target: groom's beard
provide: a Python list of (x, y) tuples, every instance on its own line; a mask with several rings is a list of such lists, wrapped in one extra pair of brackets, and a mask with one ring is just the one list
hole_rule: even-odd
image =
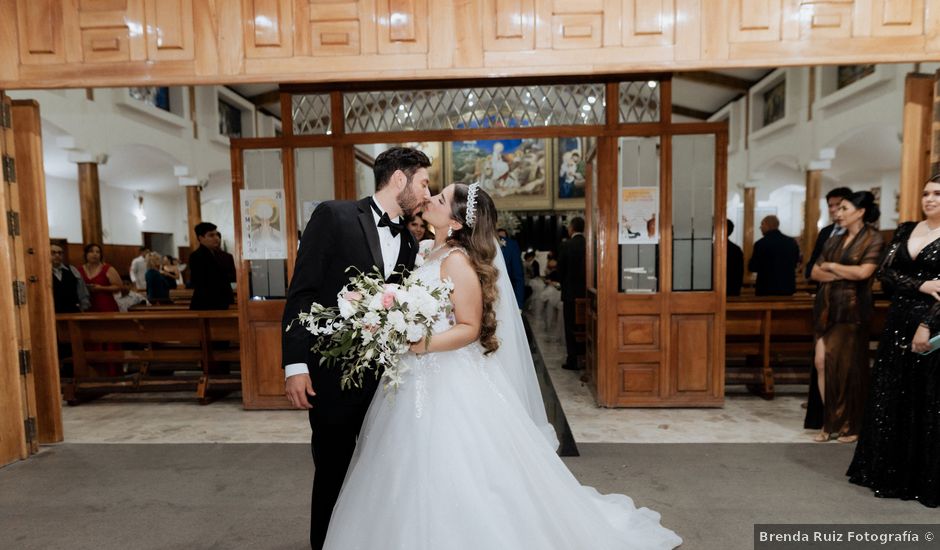
[(424, 205), (424, 201), (416, 195), (413, 189), (410, 180), (405, 188), (400, 192), (396, 198), (398, 205), (406, 216), (411, 216)]

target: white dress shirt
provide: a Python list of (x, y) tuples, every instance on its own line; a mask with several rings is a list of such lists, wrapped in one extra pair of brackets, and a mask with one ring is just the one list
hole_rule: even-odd
[[(395, 236), (393, 236), (389, 227), (377, 227), (380, 243), (380, 247), (382, 256), (383, 274), (386, 278), (394, 271), (396, 262), (399, 254), (402, 236), (401, 232)], [(309, 374), (309, 369), (307, 363), (294, 363), (285, 366), (285, 379), (298, 374)], [(370, 208), (376, 227), (381, 219), (381, 215), (385, 210), (375, 196), (371, 198), (377, 206), (381, 213), (376, 212), (374, 208)], [(399, 224), (402, 221), (400, 216), (390, 220)], [(403, 231), (407, 231), (406, 227)]]

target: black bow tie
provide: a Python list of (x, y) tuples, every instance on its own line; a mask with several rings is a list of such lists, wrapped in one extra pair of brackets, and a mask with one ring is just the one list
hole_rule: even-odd
[(378, 223), (378, 227), (387, 227), (391, 233), (393, 237), (395, 237), (404, 230), (405, 227), (403, 223), (399, 222), (395, 222), (391, 221), (387, 213), (383, 213)]
[(382, 213), (377, 204), (372, 200), (370, 200), (370, 205), (375, 212), (381, 216), (379, 221), (376, 227), (388, 227), (389, 230), (394, 238), (406, 228), (403, 222), (392, 222), (387, 213)]

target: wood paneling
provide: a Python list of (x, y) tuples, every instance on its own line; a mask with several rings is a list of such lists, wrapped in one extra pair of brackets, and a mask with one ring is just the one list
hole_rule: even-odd
[(713, 350), (715, 338), (713, 315), (673, 315), (671, 321), (672, 366), (671, 370), (675, 376), (675, 392), (706, 392), (711, 388), (710, 381), (714, 364)]
[[(20, 61), (25, 64), (50, 63), (60, 63), (65, 61), (65, 56), (63, 38), (63, 29), (64, 23), (62, 11), (62, 3), (57, 0), (17, 0), (16, 8), (19, 38)], [(5, 12), (4, 19), (8, 16), (10, 12)]]
[(291, 0), (242, 0), (245, 34), (245, 56), (251, 58), (291, 57), (293, 53), (293, 12)]
[(148, 58), (152, 60), (191, 60), (195, 57), (193, 0), (145, 0)]
[[(18, 320), (12, 292), (5, 290), (13, 288), (16, 267), (13, 261), (14, 251), (13, 239), (9, 238), (7, 215), (1, 215), (0, 220), (0, 290), (0, 333), (0, 465), (5, 465), (13, 461), (26, 458), (30, 452), (26, 444), (24, 421), (26, 416), (25, 392), (19, 370), (18, 345)], [(0, 127), (0, 154), (14, 156), (14, 146), (12, 132)], [(0, 190), (0, 212), (6, 213), (10, 207), (5, 189), (9, 184), (3, 173), (0, 177), (0, 184), (4, 189)], [(0, 109), (5, 104), (9, 105), (9, 99), (0, 91)]]
[(69, 85), (120, 86), (136, 83), (204, 84), (273, 81), (304, 82), (373, 79), (377, 72), (392, 71), (395, 78), (491, 77), (509, 75), (592, 73), (755, 66), (816, 65), (829, 63), (904, 62), (940, 59), (940, 0), (433, 0), (130, 0), (112, 1), (0, 0), (5, 12), (16, 16), (0, 20), (0, 47), (0, 69), (0, 88), (28, 88)]
[(620, 316), (618, 320), (619, 324), (619, 343), (618, 347), (620, 351), (655, 350), (660, 349), (660, 321), (659, 316)]
[(902, 144), (898, 208), (899, 212), (899, 222), (922, 220), (921, 191), (930, 173), (931, 159), (931, 143), (932, 123), (934, 112), (934, 95), (935, 76), (910, 74), (905, 79)]
[(31, 337), (31, 365), (34, 375), (36, 402), (37, 434), (40, 443), (50, 443), (62, 441), (61, 393), (56, 340), (55, 314), (52, 293), (51, 261), (48, 231), (40, 113), (38, 103), (31, 101), (18, 101), (13, 103), (13, 120), (17, 159), (17, 181), (21, 194), (30, 198), (20, 203), (20, 219), (23, 244), (26, 252), (24, 257), (29, 307), (29, 330)]
[(624, 0), (623, 14), (622, 19), (623, 44), (627, 46), (667, 46), (674, 44), (674, 36), (676, 12), (675, 0)]
[(379, 54), (404, 54), (427, 53), (428, 49), (428, 28), (430, 23), (428, 19), (428, 0), (376, 0), (377, 42)]
[(628, 363), (630, 364), (618, 364), (621, 384), (620, 389), (620, 396), (625, 397), (642, 397), (646, 398), (657, 397), (659, 394), (660, 383), (659, 376), (659, 363)]
[(535, 0), (483, 0), (484, 47), (486, 51), (507, 51), (530, 50), (535, 48)]

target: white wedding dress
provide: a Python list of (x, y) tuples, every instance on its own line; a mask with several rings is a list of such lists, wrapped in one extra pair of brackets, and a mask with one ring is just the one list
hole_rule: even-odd
[[(586, 550), (671, 549), (681, 544), (681, 538), (659, 524), (660, 514), (646, 508), (636, 508), (629, 496), (603, 495), (577, 481), (554, 451), (553, 434), (547, 438), (544, 427), (538, 427), (496, 358), (483, 356), (483, 348), (476, 342), (454, 351), (404, 356), (411, 367), (397, 391), (379, 389), (370, 405), (341, 494), (335, 506), (324, 548), (331, 550)], [(418, 278), (437, 280), (445, 254), (416, 269)], [(435, 334), (447, 330), (452, 322), (443, 318), (434, 329)]]

